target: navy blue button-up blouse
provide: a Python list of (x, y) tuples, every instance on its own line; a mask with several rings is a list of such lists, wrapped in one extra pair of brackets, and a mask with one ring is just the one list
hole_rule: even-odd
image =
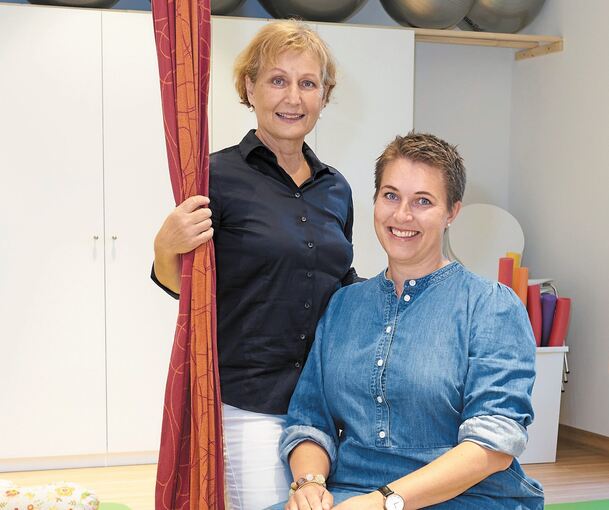
[[(274, 154), (256, 136), (253, 129), (236, 145), (212, 154), (210, 158), (210, 195), (217, 269), (217, 331), (222, 402), (242, 409), (269, 414), (285, 414), (293, 391), (313, 341), (316, 326), (333, 292), (358, 278), (350, 266), (353, 258), (352, 237), (353, 210), (351, 190), (345, 178), (335, 169), (321, 162), (307, 145), (303, 144), (303, 152), (313, 175), (299, 187), (280, 166)], [(152, 278), (159, 284), (153, 269)]]

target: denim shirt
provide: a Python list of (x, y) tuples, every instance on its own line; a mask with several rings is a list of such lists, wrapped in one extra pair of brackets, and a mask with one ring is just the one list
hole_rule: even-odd
[[(535, 343), (526, 310), (511, 289), (473, 274), (454, 262), (422, 278), (405, 282), (402, 294), (398, 299), (393, 282), (382, 273), (370, 280), (343, 288), (334, 295), (317, 328), (316, 339), (290, 404), (287, 425), (280, 442), (281, 457), (286, 461), (293, 448), (306, 439), (314, 441), (325, 449), (331, 461), (329, 490), (365, 493), (398, 479), (422, 467), (463, 441), (472, 441), (492, 450), (518, 457), (526, 447), (526, 428), (533, 420), (531, 395), (535, 374)], [(456, 498), (436, 507), (453, 509), (543, 508), (543, 493), (540, 484), (525, 475), (515, 459), (509, 469), (492, 475)]]

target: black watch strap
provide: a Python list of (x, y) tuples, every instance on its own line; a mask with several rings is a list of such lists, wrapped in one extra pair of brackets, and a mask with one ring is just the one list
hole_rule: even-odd
[(394, 491), (387, 486), (386, 485), (377, 489), (386, 499), (389, 495), (394, 494)]

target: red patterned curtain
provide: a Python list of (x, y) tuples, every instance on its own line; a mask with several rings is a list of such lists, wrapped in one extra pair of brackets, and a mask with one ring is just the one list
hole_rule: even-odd
[[(156, 510), (224, 510), (223, 465), (220, 400), (216, 345), (215, 265), (213, 245), (211, 241), (182, 257), (181, 286), (179, 312), (166, 389), (156, 489)], [(193, 195), (209, 195), (209, 162), (207, 113), (210, 69), (210, 0), (151, 0), (159, 67), (165, 133), (171, 180), (176, 204)]]

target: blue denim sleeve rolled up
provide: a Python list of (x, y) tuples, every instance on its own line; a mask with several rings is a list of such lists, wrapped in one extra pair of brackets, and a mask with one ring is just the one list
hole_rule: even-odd
[(323, 317), (317, 327), (315, 340), (291, 401), (288, 413), (288, 421), (280, 439), (280, 456), (284, 462), (288, 463), (289, 454), (296, 446), (304, 441), (312, 441), (324, 448), (330, 458), (331, 466), (335, 466), (338, 435), (333, 419), (329, 411), (324, 392), (321, 348), (323, 341), (324, 319)]
[[(525, 308), (510, 289), (480, 277), (454, 262), (424, 277), (406, 281), (401, 295), (396, 295), (394, 284), (383, 272), (374, 278), (339, 289), (332, 298), (318, 328), (315, 342), (290, 404), (287, 427), (281, 439), (281, 454), (284, 460), (301, 441), (314, 441), (327, 451), (332, 463), (328, 486), (333, 491), (370, 492), (423, 467), (464, 441), (471, 441), (491, 450), (517, 457), (525, 448), (527, 437), (526, 428), (533, 420), (531, 397), (535, 371), (535, 343)], [(525, 475), (516, 459), (508, 469), (491, 475), (452, 500), (441, 505), (442, 509), (543, 509), (543, 492), (539, 483)]]
[(464, 390), (463, 422), (459, 429), (459, 442), (466, 440), (475, 442), (492, 450), (501, 452), (517, 457), (525, 450), (527, 438), (526, 428), (532, 421), (531, 392), (535, 374), (535, 343), (529, 319), (524, 306), (511, 289), (499, 284), (492, 284), (474, 305), (468, 353), (468, 368)]
[(463, 422), (459, 428), (459, 435), (458, 439), (459, 443), (466, 441), (471, 441), (491, 450), (501, 452), (518, 458), (524, 451), (527, 443), (528, 435), (526, 429), (515, 421), (503, 416), (498, 415), (496, 416), (479, 416), (473, 417)]

